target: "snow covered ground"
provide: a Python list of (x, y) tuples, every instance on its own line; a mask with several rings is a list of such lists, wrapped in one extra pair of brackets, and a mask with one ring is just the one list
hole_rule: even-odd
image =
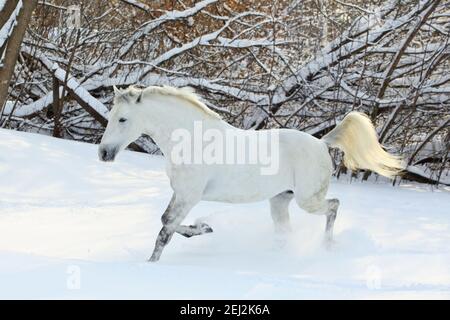
[(429, 186), (406, 184), (395, 188), (385, 183), (350, 183), (346, 179), (333, 182), (329, 193), (342, 201), (336, 224), (336, 246), (329, 252), (321, 246), (325, 218), (306, 214), (291, 203), (291, 214), (294, 231), (284, 243), (274, 236), (267, 202), (243, 205), (234, 205), (204, 202), (197, 206), (186, 220), (187, 224), (201, 218), (213, 227), (214, 233), (188, 239), (175, 235), (158, 264), (145, 263), (151, 253), (160, 224), (160, 217), (171, 196), (162, 157), (130, 152), (121, 153), (115, 163), (102, 163), (97, 161), (97, 146), (55, 139), (33, 134), (0, 130), (0, 298), (208, 298), (268, 299), (335, 298), (450, 298), (450, 188), (431, 191)]

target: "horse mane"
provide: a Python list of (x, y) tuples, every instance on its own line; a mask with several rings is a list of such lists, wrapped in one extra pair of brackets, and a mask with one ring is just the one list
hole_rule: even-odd
[(221, 119), (220, 115), (215, 112), (208, 107), (201, 101), (199, 96), (195, 92), (195, 90), (191, 87), (185, 87), (179, 88), (163, 85), (165, 86), (150, 86), (146, 88), (140, 89), (134, 86), (131, 86), (121, 92), (121, 97), (132, 96), (139, 96), (142, 92), (143, 98), (150, 94), (158, 94), (168, 96), (173, 96), (182, 100), (189, 102), (193, 106), (197, 108), (201, 111), (208, 116), (218, 119)]

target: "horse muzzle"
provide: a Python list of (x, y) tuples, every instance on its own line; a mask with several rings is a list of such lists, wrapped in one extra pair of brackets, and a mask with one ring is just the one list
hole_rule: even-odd
[(114, 147), (106, 145), (101, 145), (99, 146), (98, 155), (100, 160), (106, 162), (110, 162), (114, 161), (119, 149), (119, 147)]

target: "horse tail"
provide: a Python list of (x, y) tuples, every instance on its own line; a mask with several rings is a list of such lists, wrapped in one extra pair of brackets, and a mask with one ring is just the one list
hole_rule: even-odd
[(344, 163), (347, 168), (352, 169), (368, 169), (388, 178), (392, 178), (400, 173), (404, 168), (401, 157), (393, 155), (385, 151), (378, 141), (377, 133), (371, 121), (367, 115), (359, 112), (350, 112), (332, 131), (325, 135), (322, 139), (329, 146), (338, 148), (344, 152)]

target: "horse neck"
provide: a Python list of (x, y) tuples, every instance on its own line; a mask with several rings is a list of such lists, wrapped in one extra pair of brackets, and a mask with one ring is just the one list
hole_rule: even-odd
[(202, 111), (193, 106), (189, 105), (189, 102), (169, 96), (162, 96), (143, 104), (141, 119), (144, 121), (144, 133), (148, 134), (155, 142), (164, 154), (168, 156), (176, 142), (171, 140), (172, 134), (175, 130), (183, 129), (189, 131), (193, 137), (194, 125), (195, 121), (201, 121), (204, 127), (216, 126), (219, 127), (225, 123), (206, 114)]

